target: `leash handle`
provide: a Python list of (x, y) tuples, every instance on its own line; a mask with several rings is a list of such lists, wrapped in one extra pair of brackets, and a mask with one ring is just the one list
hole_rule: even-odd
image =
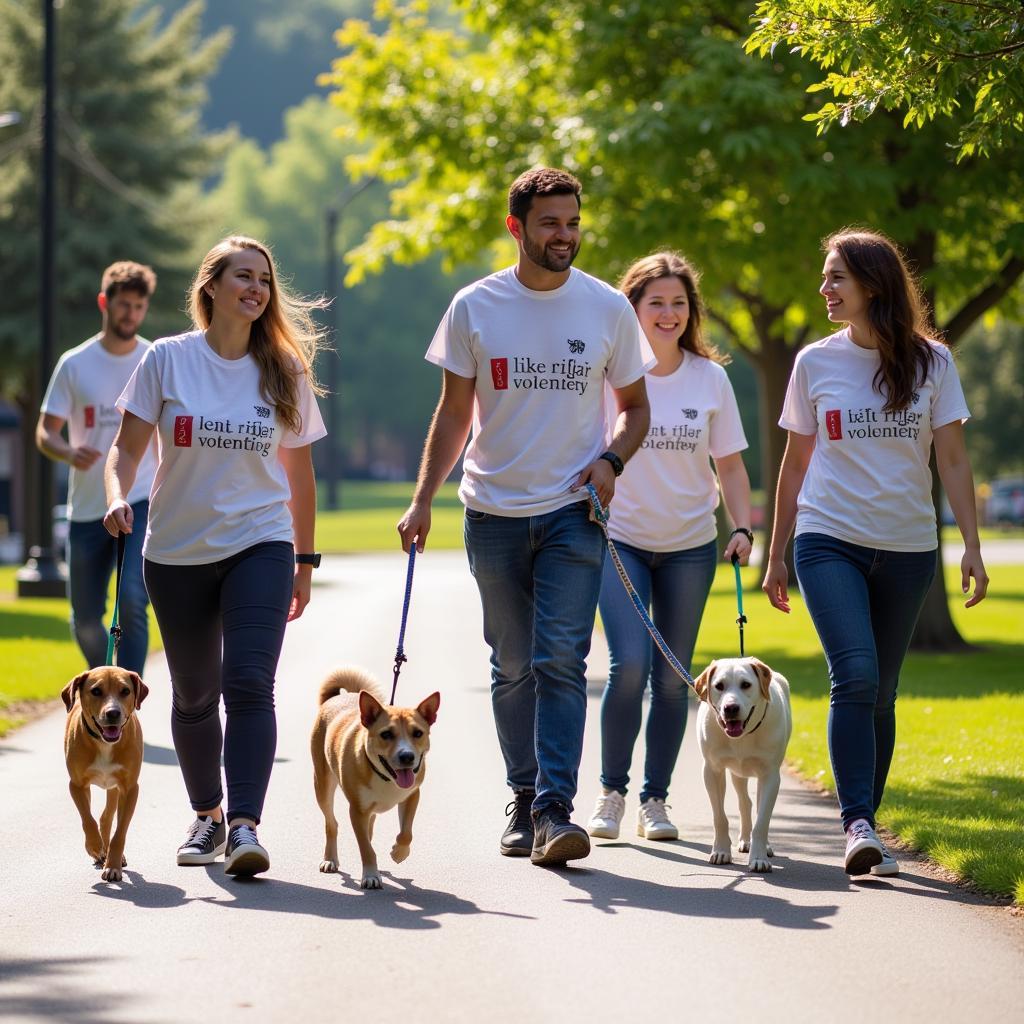
[(734, 571), (737, 598), (738, 618), (736, 619), (739, 629), (739, 635), (740, 657), (745, 657), (744, 644), (744, 625), (747, 621), (743, 608), (742, 584), (740, 570), (739, 557), (734, 551), (731, 560)]
[(126, 535), (122, 532), (118, 532), (117, 539), (116, 574), (114, 603), (106, 656), (106, 664), (115, 666), (120, 643), (122, 631), (119, 622), (119, 599), (126, 545)]
[(643, 602), (637, 593), (623, 565), (613, 542), (608, 532), (608, 514), (601, 504), (593, 485), (587, 482), (586, 486), (595, 519), (604, 533), (609, 552), (621, 580), (636, 610), (655, 644), (679, 677), (697, 693), (696, 683), (671, 650), (654, 624)]
[(411, 593), (416, 553), (415, 538), (410, 545), (404, 600), (398, 643), (396, 650), (393, 673), (393, 685), (390, 703), (394, 704), (398, 679), (402, 664), (408, 660), (404, 652), (404, 639), (411, 600)]

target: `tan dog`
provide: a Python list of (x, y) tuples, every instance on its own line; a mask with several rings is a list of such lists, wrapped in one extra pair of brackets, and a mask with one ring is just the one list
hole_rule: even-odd
[(439, 708), (440, 694), (435, 692), (413, 709), (385, 705), (374, 680), (359, 669), (345, 668), (335, 671), (321, 686), (319, 707), (311, 739), (316, 798), (325, 818), (326, 840), (321, 872), (338, 871), (337, 820), (334, 811), (334, 796), (339, 784), (349, 804), (349, 816), (362, 859), (361, 887), (369, 890), (383, 887), (371, 841), (375, 816), (398, 806), (399, 832), (390, 854), (395, 862), (403, 862), (410, 852), (412, 824), (419, 801), (419, 790), (425, 775), (424, 758), (429, 748), (429, 733)]
[[(127, 831), (137, 803), (139, 777), (143, 755), (143, 734), (136, 713), (149, 691), (137, 673), (111, 666), (102, 666), (76, 676), (63, 689), (61, 695), (68, 712), (64, 741), (65, 757), (70, 779), (70, 794), (79, 812), (85, 836), (85, 849), (96, 865), (103, 865), (103, 881), (120, 881), (125, 860), (123, 855)], [(107, 791), (106, 804), (97, 826), (92, 814), (90, 789), (93, 785)], [(110, 835), (115, 812), (117, 816), (116, 830)]]
[[(739, 851), (749, 852), (748, 865), (753, 872), (770, 872), (773, 852), (768, 842), (769, 823), (780, 788), (782, 763), (793, 727), (788, 680), (754, 657), (714, 660), (695, 682), (702, 702), (698, 712), (698, 742), (704, 761), (704, 780), (714, 815), (714, 840), (709, 862), (715, 865), (732, 862), (728, 819), (724, 811), (725, 777), (727, 769), (738, 797), (741, 821)], [(756, 823), (751, 822), (752, 805), (747, 780), (752, 777), (758, 779)]]

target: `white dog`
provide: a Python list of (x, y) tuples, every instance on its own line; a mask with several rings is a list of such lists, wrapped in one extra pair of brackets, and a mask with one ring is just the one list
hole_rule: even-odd
[[(748, 865), (753, 872), (770, 872), (773, 852), (768, 843), (769, 823), (781, 784), (780, 770), (792, 729), (789, 681), (754, 657), (714, 660), (695, 681), (702, 702), (698, 712), (698, 742), (704, 761), (704, 780), (714, 815), (714, 840), (709, 862), (715, 865), (732, 862), (729, 824), (724, 808), (726, 769), (729, 773), (738, 798), (741, 819), (739, 852), (749, 852)], [(752, 829), (752, 805), (747, 786), (750, 777), (757, 778), (757, 818)]]

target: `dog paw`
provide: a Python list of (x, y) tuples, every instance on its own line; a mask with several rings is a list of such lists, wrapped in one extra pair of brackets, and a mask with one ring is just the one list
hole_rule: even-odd
[(756, 857), (752, 857), (748, 862), (748, 868), (751, 872), (758, 873), (768, 873), (772, 872), (772, 866), (766, 855), (764, 858)]
[(714, 847), (708, 860), (712, 864), (725, 864), (732, 863), (731, 851), (727, 849), (726, 850), (715, 848)]
[(394, 862), (400, 863), (406, 859), (409, 855), (411, 848), (409, 845), (401, 844), (396, 843), (392, 848), (391, 853), (391, 857)]
[(375, 871), (364, 871), (361, 881), (361, 888), (366, 889), (382, 889), (382, 880), (379, 872)]
[(326, 859), (319, 864), (319, 871), (323, 873), (338, 873), (338, 866), (337, 861)]
[(102, 880), (108, 882), (120, 882), (122, 879), (122, 872), (121, 868), (115, 867), (105, 867), (102, 872), (101, 875)]
[(739, 852), (744, 853), (748, 853), (750, 849), (750, 843), (749, 839), (741, 838), (738, 843), (737, 848)]

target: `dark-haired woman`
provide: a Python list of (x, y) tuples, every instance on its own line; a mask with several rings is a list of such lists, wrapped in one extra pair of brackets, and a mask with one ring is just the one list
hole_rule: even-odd
[(875, 833), (875, 816), (882, 799), (895, 744), (895, 701), (900, 670), (936, 566), (937, 532), (931, 493), (930, 450), (934, 444), (937, 468), (966, 547), (961, 565), (964, 594), (975, 584), (967, 608), (984, 599), (988, 582), (980, 550), (972, 474), (961, 425), (969, 416), (954, 362), (946, 346), (929, 335), (918, 288), (893, 242), (876, 232), (847, 230), (826, 238), (821, 289), (829, 319), (844, 329), (803, 349), (797, 356), (779, 424), (790, 433), (778, 480), (774, 525), (763, 588), (774, 608), (789, 612), (784, 551), (795, 525), (795, 565), (802, 593), (825, 652), (831, 682), (828, 739), (846, 839), (844, 864), (847, 874), (894, 875), (899, 866)]
[[(269, 854), (256, 837), (276, 748), (274, 683), (286, 622), (299, 616), (310, 598), (316, 492), (309, 446), (326, 433), (314, 396), (318, 391), (311, 367), (318, 338), (309, 303), (296, 299), (280, 286), (270, 251), (254, 239), (234, 237), (222, 241), (205, 256), (191, 288), (190, 310), (195, 330), (153, 343), (117, 402), (124, 418), (107, 463), (107, 529), (113, 534), (132, 531), (132, 510), (125, 500), (154, 429), (159, 434), (159, 455), (144, 546), (144, 578), (161, 631), (172, 682), (172, 736), (195, 817), (176, 856), (180, 865), (208, 864), (224, 853), (226, 873), (249, 876), (269, 869)], [(225, 816), (220, 765), (222, 750), (228, 794)], [(227, 724), (222, 737), (219, 709), (222, 696)]]
[[(634, 262), (618, 285), (631, 301), (658, 362), (644, 377), (651, 409), (649, 433), (618, 481), (608, 527), (626, 570), (661, 634), (683, 665), (688, 668), (717, 563), (715, 510), (721, 493), (736, 528), (724, 553), (747, 563), (751, 548), (749, 482), (740, 452), (747, 447), (735, 397), (718, 352), (702, 336), (698, 272), (674, 252), (659, 252)], [(667, 814), (666, 801), (687, 718), (687, 687), (655, 648), (610, 559), (605, 559), (599, 605), (610, 653), (610, 671), (601, 706), (601, 790), (587, 828), (592, 837), (616, 838), (620, 831), (634, 746), (640, 729), (644, 691), (650, 686), (643, 785), (640, 791), (636, 833), (651, 840), (676, 839), (679, 831)], [(615, 405), (609, 401), (608, 423), (615, 424)]]

